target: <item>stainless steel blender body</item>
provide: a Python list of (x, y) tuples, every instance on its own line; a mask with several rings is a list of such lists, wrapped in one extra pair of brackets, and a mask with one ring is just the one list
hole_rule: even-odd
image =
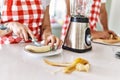
[(65, 38), (64, 43), (62, 47), (64, 49), (65, 49), (76, 52), (81, 53), (88, 51), (92, 49), (91, 42), (91, 36), (89, 26), (89, 19), (87, 17), (81, 16), (72, 16), (71, 19), (71, 21), (69, 25), (67, 33)]
[(87, 0), (70, 0), (70, 11), (71, 17), (70, 24), (69, 24), (67, 33), (65, 37), (65, 38), (62, 48), (65, 49), (72, 51), (81, 53), (84, 52), (88, 51), (92, 49), (91, 42), (91, 36), (89, 26), (89, 20), (86, 14), (87, 10), (87, 2), (88, 4)]

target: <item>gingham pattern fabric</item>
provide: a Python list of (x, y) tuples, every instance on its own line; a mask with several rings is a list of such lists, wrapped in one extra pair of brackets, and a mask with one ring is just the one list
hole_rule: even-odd
[(93, 0), (93, 3), (91, 8), (91, 12), (89, 13), (91, 13), (89, 17), (89, 21), (90, 23), (89, 24), (91, 29), (95, 29), (96, 25), (97, 20), (98, 22), (98, 16), (99, 18), (101, 3), (100, 5), (101, 0)]
[[(89, 18), (89, 24), (91, 29), (95, 29), (96, 25), (96, 22), (99, 20), (97, 20), (99, 16), (101, 3), (101, 0), (93, 0), (93, 3), (91, 7)], [(66, 16), (66, 18), (62, 27), (61, 37), (61, 40), (65, 41), (64, 40), (65, 36), (67, 32), (68, 27), (70, 22), (70, 17), (68, 16)]]
[[(40, 27), (42, 23), (43, 17), (43, 7), (42, 9), (41, 1), (39, 0), (5, 0), (5, 3), (3, 9), (1, 19), (2, 17), (2, 24), (6, 23), (7, 22), (12, 22), (10, 21), (18, 22), (24, 25), (30, 29), (38, 40), (42, 39), (40, 37)], [(12, 33), (5, 36), (1, 37), (0, 38), (0, 44), (4, 44), (17, 43), (24, 41), (19, 37), (14, 36), (14, 34)]]
[(65, 36), (67, 32), (68, 27), (70, 22), (70, 16), (67, 15), (63, 24), (62, 29), (61, 36), (61, 40), (64, 41)]

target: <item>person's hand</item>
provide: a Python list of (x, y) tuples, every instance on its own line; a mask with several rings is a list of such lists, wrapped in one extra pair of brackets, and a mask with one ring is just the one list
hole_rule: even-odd
[(0, 37), (5, 36), (13, 32), (10, 30), (0, 30)]
[(110, 39), (110, 38), (112, 34), (114, 38), (115, 37), (117, 36), (114, 32), (109, 30), (110, 31), (92, 31), (91, 34), (92, 35), (92, 39)]
[[(114, 40), (118, 35), (114, 32), (110, 30), (108, 30), (108, 33), (113, 36), (112, 37)], [(110, 35), (110, 37), (111, 37), (111, 36)]]
[(58, 47), (56, 48), (60, 48), (63, 42), (61, 41), (63, 40), (61, 40), (57, 37), (51, 34), (52, 35), (48, 35), (44, 36), (46, 35), (43, 36), (43, 40), (45, 40), (45, 45), (49, 45), (48, 44), (53, 47), (54, 47), (54, 45)]
[(28, 37), (31, 37), (33, 40), (34, 36), (29, 28), (22, 24), (17, 22), (10, 22), (8, 23), (7, 24), (7, 28), (8, 28), (13, 31), (13, 33), (17, 36), (23, 38), (26, 42), (28, 39)]

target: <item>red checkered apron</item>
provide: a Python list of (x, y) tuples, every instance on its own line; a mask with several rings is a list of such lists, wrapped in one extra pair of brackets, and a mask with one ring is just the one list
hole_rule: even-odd
[[(41, 1), (39, 0), (5, 0), (5, 3), (3, 9), (1, 19), (2, 17), (2, 22), (3, 24), (7, 22), (12, 22), (12, 21), (21, 23), (22, 24), (29, 28), (33, 33), (38, 40), (41, 40), (40, 31), (40, 27), (42, 23), (43, 17), (43, 9), (41, 3)], [(14, 34), (12, 33), (7, 35), (6, 35), (2, 37), (0, 37), (0, 44), (7, 44), (14, 43), (18, 43), (23, 41), (20, 37), (14, 36)]]
[(93, 3), (91, 9), (91, 13), (89, 17), (89, 22), (90, 20), (89, 26), (90, 24), (90, 28), (94, 30), (96, 27), (96, 23), (98, 20), (98, 18), (100, 14), (101, 0), (93, 0)]
[[(93, 0), (93, 3), (91, 7), (89, 18), (89, 24), (91, 29), (95, 29), (96, 25), (96, 23), (98, 20), (99, 14), (100, 12), (101, 0)], [(66, 18), (62, 27), (61, 38), (64, 42), (64, 39), (67, 32), (68, 27), (70, 22), (70, 17), (68, 16), (66, 16)]]

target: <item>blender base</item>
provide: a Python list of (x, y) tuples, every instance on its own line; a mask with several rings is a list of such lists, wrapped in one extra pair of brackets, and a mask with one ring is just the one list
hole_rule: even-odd
[(92, 50), (92, 47), (85, 49), (80, 49), (82, 50), (78, 49), (74, 49), (63, 45), (62, 48), (66, 50), (73, 51), (73, 52), (82, 53)]

